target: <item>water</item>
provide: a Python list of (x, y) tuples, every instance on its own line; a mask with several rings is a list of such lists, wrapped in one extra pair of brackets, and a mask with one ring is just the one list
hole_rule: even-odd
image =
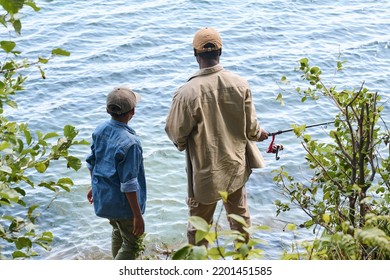
[[(187, 208), (185, 204), (186, 186), (184, 154), (177, 151), (165, 135), (164, 126), (173, 93), (198, 67), (192, 53), (192, 36), (199, 27), (212, 26), (220, 31), (224, 43), (221, 61), (224, 67), (247, 78), (253, 90), (256, 109), (262, 126), (269, 131), (290, 128), (290, 123), (311, 124), (333, 120), (334, 110), (327, 101), (301, 104), (291, 90), (284, 92), (285, 107), (274, 100), (280, 91), (280, 78), (284, 75), (293, 79), (300, 75), (293, 72), (300, 58), (307, 57), (315, 64), (321, 67), (329, 84), (333, 82), (341, 87), (359, 88), (363, 80), (368, 88), (381, 94), (385, 101), (389, 99), (390, 76), (390, 1), (274, 1), (193, 1), (187, 0), (147, 1), (74, 1), (39, 1), (35, 2), (42, 8), (38, 14), (24, 8), (22, 36), (18, 40), (18, 47), (26, 57), (48, 56), (52, 48), (60, 47), (71, 52), (71, 57), (57, 58), (44, 67), (47, 79), (41, 80), (38, 69), (32, 68), (26, 73), (29, 77), (25, 91), (16, 97), (20, 109), (6, 111), (10, 118), (28, 122), (32, 130), (60, 131), (65, 124), (73, 124), (80, 132), (80, 138), (89, 140), (93, 129), (108, 117), (105, 111), (105, 97), (112, 87), (123, 84), (129, 85), (143, 97), (130, 124), (141, 137), (144, 149), (148, 188), (148, 202), (145, 216), (147, 253), (161, 255), (163, 251), (177, 249), (186, 242)], [(30, 192), (30, 199), (43, 204), (40, 228), (54, 232), (55, 238), (51, 252), (39, 251), (41, 259), (110, 259), (110, 226), (106, 220), (96, 217), (86, 198), (89, 182), (89, 172), (84, 164), (77, 174), (58, 166), (49, 172), (49, 176), (59, 175), (72, 177), (76, 184), (70, 193), (60, 192), (51, 204), (52, 194), (38, 189)], [(264, 246), (265, 259), (278, 259), (284, 249), (288, 249), (293, 240), (292, 234), (283, 231), (286, 221), (300, 223), (304, 217), (298, 210), (276, 218), (273, 201), (281, 196), (273, 182), (273, 170), (283, 165), (293, 174), (306, 174), (303, 149), (292, 134), (283, 134), (277, 138), (285, 147), (280, 160), (276, 162), (274, 155), (263, 153), (267, 164), (266, 168), (254, 171), (247, 185), (253, 223), (268, 225), (273, 230), (257, 234), (269, 244)], [(347, 60), (346, 71), (333, 79), (334, 66), (340, 54), (342, 60)], [(90, 147), (83, 146), (73, 150), (76, 155), (85, 159)], [(315, 137), (327, 139), (325, 127), (311, 130)], [(384, 119), (389, 123), (389, 101), (385, 106)], [(265, 152), (269, 142), (257, 144)], [(302, 231), (297, 238), (311, 236)], [(226, 227), (226, 220), (222, 218), (221, 224)]]

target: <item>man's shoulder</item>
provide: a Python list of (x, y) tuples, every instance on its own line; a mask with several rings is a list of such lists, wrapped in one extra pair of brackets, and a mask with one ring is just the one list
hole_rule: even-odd
[(174, 94), (174, 99), (181, 102), (189, 102), (194, 99), (199, 95), (199, 90), (198, 92), (199, 87), (198, 82), (192, 81), (194, 80), (190, 80), (178, 88)]
[(242, 76), (239, 74), (230, 70), (225, 69), (221, 72), (221, 76), (222, 75), (228, 79), (229, 79), (236, 82), (237, 83), (242, 83), (240, 84), (248, 85), (247, 79)]

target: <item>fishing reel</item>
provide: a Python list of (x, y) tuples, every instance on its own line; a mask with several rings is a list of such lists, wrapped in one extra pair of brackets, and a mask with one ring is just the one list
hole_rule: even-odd
[[(268, 133), (268, 136), (272, 136), (272, 140), (267, 150), (267, 153), (274, 153), (275, 155), (276, 160), (279, 160), (280, 158), (278, 155), (279, 151), (283, 150), (283, 145), (279, 144), (274, 144), (275, 138), (275, 136), (286, 132), (290, 132), (294, 130), (295, 129), (288, 129), (286, 130), (279, 130), (275, 132), (272, 132)], [(305, 126), (305, 128), (308, 128), (320, 126), (325, 126), (329, 124), (333, 124), (335, 122), (326, 122), (322, 123)]]
[(278, 160), (281, 158), (278, 155), (279, 151), (283, 150), (283, 145), (281, 144), (274, 144), (275, 138), (275, 133), (274, 135), (273, 133), (271, 142), (267, 150), (267, 153), (274, 153), (275, 155), (275, 159)]

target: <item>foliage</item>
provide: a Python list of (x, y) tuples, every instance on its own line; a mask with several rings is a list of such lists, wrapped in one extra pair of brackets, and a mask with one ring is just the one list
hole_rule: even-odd
[[(37, 225), (37, 219), (40, 214), (35, 211), (40, 205), (33, 204), (27, 199), (29, 191), (37, 186), (45, 188), (54, 192), (61, 190), (69, 191), (74, 182), (69, 178), (60, 178), (54, 181), (46, 181), (42, 179), (53, 161), (64, 162), (67, 167), (77, 171), (81, 166), (81, 160), (69, 154), (69, 149), (74, 145), (87, 144), (87, 141), (75, 141), (78, 131), (71, 125), (64, 126), (62, 136), (56, 132), (43, 133), (39, 131), (31, 132), (27, 124), (11, 121), (2, 113), (5, 105), (17, 109), (17, 104), (11, 97), (24, 89), (23, 85), (27, 78), (17, 72), (33, 65), (37, 66), (43, 79), (46, 76), (40, 65), (50, 62), (51, 58), (57, 55), (70, 55), (66, 50), (54, 49), (51, 56), (47, 58), (40, 57), (32, 63), (25, 59), (20, 58), (21, 51), (16, 50), (16, 43), (11, 40), (2, 40), (0, 44), (0, 52), (4, 53), (3, 60), (0, 64), (0, 72), (2, 76), (0, 83), (0, 210), (0, 258), (6, 258), (1, 252), (4, 242), (12, 244), (15, 248), (11, 258), (26, 258), (38, 255), (34, 248), (38, 246), (48, 249), (54, 235), (49, 231), (39, 232)], [(22, 26), (19, 12), (24, 6), (28, 6), (38, 12), (39, 9), (32, 0), (0, 0), (4, 13), (0, 15), (0, 23), (7, 29), (10, 38), (14, 35), (20, 35)]]
[[(201, 260), (214, 259), (212, 260), (224, 259), (245, 260), (263, 258), (263, 251), (255, 246), (261, 244), (266, 244), (262, 239), (250, 238), (247, 241), (245, 234), (235, 230), (218, 231), (218, 223), (221, 217), (222, 208), (214, 228), (200, 217), (195, 216), (189, 217), (189, 222), (194, 226), (197, 231), (195, 237), (195, 241), (197, 244), (204, 239), (210, 244), (213, 244), (208, 246), (202, 245), (197, 246), (189, 244), (181, 248), (173, 254), (172, 259), (175, 260)], [(255, 232), (261, 230), (266, 230), (269, 228), (265, 226), (254, 226), (248, 227), (243, 218), (237, 215), (231, 214), (228, 216), (244, 226), (244, 230), (251, 235)], [(227, 202), (227, 193), (221, 192), (222, 199)]]
[[(297, 256), (296, 251), (285, 255), (286, 258), (329, 259), (390, 259), (390, 218), (389, 149), (390, 133), (381, 115), (383, 108), (380, 104), (381, 99), (378, 93), (369, 91), (363, 83), (359, 89), (348, 89), (338, 90), (334, 85), (326, 86), (321, 77), (322, 71), (318, 66), (310, 66), (308, 58), (302, 58), (298, 69), (302, 74), (302, 81), (310, 83), (307, 88), (296, 87), (296, 92), (302, 97), (301, 102), (323, 98), (331, 101), (338, 112), (334, 120), (334, 129), (329, 132), (332, 143), (322, 143), (305, 133), (305, 125), (293, 127), (296, 135), (307, 153), (305, 158), (312, 173), (311, 179), (297, 180), (283, 167), (276, 171), (275, 180), (287, 198), (287, 202), (275, 201), (278, 216), (281, 212), (289, 211), (294, 204), (305, 213), (308, 218), (302, 226), (322, 234), (310, 242), (306, 241), (302, 245), (306, 250), (306, 254)], [(335, 73), (342, 70), (345, 62), (338, 61)], [(282, 81), (287, 83), (287, 78), (283, 76)]]

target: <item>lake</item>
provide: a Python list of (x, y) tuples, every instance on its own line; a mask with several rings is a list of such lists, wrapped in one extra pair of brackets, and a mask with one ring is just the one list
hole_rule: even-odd
[[(44, 81), (36, 68), (32, 67), (27, 72), (26, 90), (15, 97), (20, 109), (5, 111), (9, 118), (28, 123), (32, 130), (39, 129), (44, 132), (59, 131), (68, 123), (79, 129), (79, 138), (90, 141), (94, 128), (109, 117), (105, 110), (105, 97), (114, 86), (126, 84), (142, 95), (142, 99), (130, 124), (137, 132), (143, 144), (148, 190), (148, 199), (145, 217), (147, 235), (145, 239), (147, 254), (160, 256), (185, 244), (187, 219), (185, 162), (183, 153), (178, 152), (164, 133), (165, 120), (175, 90), (185, 82), (198, 68), (192, 49), (192, 38), (198, 28), (210, 26), (219, 30), (223, 40), (221, 63), (224, 67), (246, 78), (251, 86), (259, 122), (268, 131), (290, 128), (291, 124), (314, 124), (333, 120), (336, 111), (328, 100), (302, 103), (293, 90), (280, 83), (281, 76), (299, 80), (300, 74), (294, 71), (300, 58), (306, 57), (322, 69), (327, 84), (337, 84), (339, 88), (359, 88), (363, 81), (370, 90), (379, 92), (384, 102), (384, 119), (389, 122), (390, 54), (390, 1), (277, 1), (273, 0), (257, 1), (205, 1), (178, 0), (156, 1), (105, 1), (101, 0), (85, 1), (39, 1), (40, 10), (37, 14), (27, 7), (22, 10), (22, 35), (17, 39), (18, 47), (24, 57), (34, 60), (39, 56), (48, 56), (53, 48), (62, 48), (70, 52), (72, 56), (55, 58), (43, 67), (47, 77)], [(47, 176), (70, 176), (76, 184), (71, 192), (59, 192), (51, 203), (54, 194), (37, 188), (29, 193), (29, 200), (40, 203), (42, 215), (39, 221), (40, 230), (51, 230), (55, 236), (51, 252), (41, 251), (38, 259), (110, 259), (111, 228), (107, 220), (96, 217), (85, 196), (91, 183), (84, 159), (90, 151), (88, 145), (73, 149), (73, 154), (83, 159), (83, 167), (76, 173), (58, 166), (50, 170)], [(294, 238), (292, 233), (283, 230), (287, 222), (304, 222), (304, 214), (296, 209), (287, 214), (276, 217), (274, 201), (282, 197), (273, 180), (273, 171), (284, 165), (293, 175), (306, 176), (307, 168), (304, 158), (305, 152), (292, 132), (277, 136), (277, 142), (283, 143), (285, 149), (280, 154), (281, 159), (277, 161), (274, 154), (267, 154), (268, 140), (258, 144), (267, 163), (266, 168), (255, 170), (247, 183), (249, 203), (253, 224), (266, 225), (272, 229), (257, 234), (268, 243), (263, 248), (266, 259), (278, 259), (284, 250), (289, 250)], [(317, 127), (310, 130), (313, 137), (327, 141), (329, 127)], [(336, 63), (339, 58), (346, 61), (344, 72), (333, 77)], [(301, 230), (296, 238), (310, 238), (312, 234)], [(285, 107), (276, 101), (279, 91), (283, 93)], [(224, 217), (220, 222), (223, 227), (228, 227)], [(4, 255), (11, 248), (5, 247)]]

